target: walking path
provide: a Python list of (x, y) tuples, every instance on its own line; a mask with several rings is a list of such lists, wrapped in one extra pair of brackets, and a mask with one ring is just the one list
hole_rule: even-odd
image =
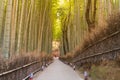
[(56, 59), (55, 61), (54, 59), (54, 62), (46, 68), (43, 72), (37, 73), (34, 79), (32, 80), (84, 80), (81, 78), (80, 77), (72, 68), (60, 61), (61, 60)]

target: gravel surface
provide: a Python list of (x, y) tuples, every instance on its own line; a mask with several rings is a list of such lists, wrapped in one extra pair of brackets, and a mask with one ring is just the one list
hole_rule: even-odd
[(80, 75), (76, 72), (70, 67), (59, 60), (57, 59), (55, 59), (53, 63), (46, 68), (43, 72), (37, 73), (34, 79), (32, 80), (84, 80), (79, 76)]

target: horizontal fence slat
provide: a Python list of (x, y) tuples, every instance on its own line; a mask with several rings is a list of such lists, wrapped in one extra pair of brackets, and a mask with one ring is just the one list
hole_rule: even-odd
[(111, 50), (103, 52), (104, 53), (100, 53), (92, 55), (85, 57), (79, 59), (75, 61), (72, 61), (75, 63), (81, 60), (87, 59), (93, 57), (101, 55), (106, 54), (110, 52), (116, 51), (120, 50), (120, 48), (116, 48), (116, 49)]
[(19, 67), (15, 69), (14, 69), (1, 73), (0, 72), (0, 77), (11, 73), (19, 70), (23, 68), (25, 68), (29, 66), (37, 63), (41, 61), (36, 61), (31, 63), (21, 66), (23, 67)]
[[(91, 58), (91, 57), (95, 57), (96, 56), (102, 55), (114, 51), (120, 50), (120, 48), (118, 48), (100, 53), (97, 53), (92, 55), (87, 55), (86, 57), (80, 57), (83, 56), (84, 54), (81, 53), (83, 53), (92, 47), (99, 44), (99, 43), (102, 43), (103, 41), (105, 41), (115, 36), (120, 35), (120, 31), (118, 31), (110, 35), (107, 36), (103, 38), (101, 40), (99, 40), (96, 42), (93, 43), (93, 44), (90, 44), (88, 47), (85, 48), (82, 51), (80, 51), (81, 54), (79, 56), (76, 56), (73, 61), (75, 63), (75, 62), (79, 62), (80, 60), (85, 60), (85, 59)], [(85, 54), (86, 55), (86, 54)], [(76, 58), (76, 59), (75, 59)]]

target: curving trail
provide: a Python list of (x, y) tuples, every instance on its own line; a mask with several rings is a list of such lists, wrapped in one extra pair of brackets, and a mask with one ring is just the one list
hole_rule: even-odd
[(47, 68), (42, 72), (37, 74), (37, 76), (32, 80), (82, 80), (84, 79), (80, 78), (80, 76), (70, 67), (59, 60), (57, 59), (55, 59), (53, 63)]

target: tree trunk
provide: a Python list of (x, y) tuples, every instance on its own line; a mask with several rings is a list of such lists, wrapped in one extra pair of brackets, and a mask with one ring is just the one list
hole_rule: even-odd
[(17, 49), (17, 53), (20, 53), (22, 43), (21, 45), (21, 41), (22, 35), (21, 36), (22, 32), (23, 22), (24, 14), (25, 4), (25, 0), (23, 0), (22, 5), (21, 17), (20, 15), (21, 19), (20, 17), (20, 23), (18, 33), (18, 38)]
[(10, 36), (11, 24), (11, 20), (12, 6), (12, 0), (8, 0), (7, 5), (6, 19), (5, 24), (5, 31), (4, 35), (3, 48), (3, 54), (5, 58), (9, 58), (10, 56), (9, 52), (10, 54), (9, 50), (10, 52)]
[(11, 41), (10, 46), (11, 44), (10, 49), (10, 53), (12, 56), (15, 52), (15, 38), (16, 34), (15, 36), (16, 32), (16, 28), (17, 14), (18, 4), (18, 0), (13, 0), (13, 7), (12, 12), (12, 16), (11, 29)]
[[(5, 30), (3, 30), (4, 26), (3, 28), (3, 23), (4, 11), (4, 4), (3, 0), (1, 0), (0, 3), (0, 48), (2, 48), (2, 43), (3, 39), (2, 34), (4, 33), (1, 33)], [(1, 53), (1, 49), (0, 51)]]
[(85, 12), (86, 19), (88, 26), (88, 28), (89, 32), (93, 31), (91, 30), (95, 28), (95, 23), (96, 11), (96, 6), (97, 0), (94, 0), (94, 9), (92, 17), (91, 15), (92, 18), (90, 20), (90, 11), (93, 11), (91, 10), (92, 4), (92, 0), (88, 0), (86, 10), (86, 14)]

